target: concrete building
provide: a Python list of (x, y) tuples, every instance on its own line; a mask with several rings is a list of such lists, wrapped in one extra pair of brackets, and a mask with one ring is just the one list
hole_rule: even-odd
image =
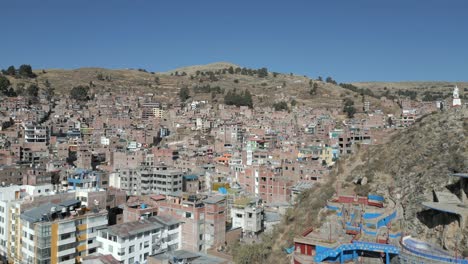
[(99, 231), (97, 239), (101, 246), (97, 251), (102, 254), (110, 254), (121, 263), (126, 264), (132, 264), (137, 262), (142, 263), (146, 262), (148, 256), (177, 250), (181, 248), (182, 239), (181, 234), (181, 222), (171, 217), (165, 216), (155, 216), (147, 219), (115, 225)]
[(165, 200), (159, 202), (158, 216), (170, 215), (184, 222), (182, 229), (182, 238), (183, 236), (182, 248), (193, 251), (202, 251), (225, 243), (226, 226), (225, 228), (226, 212), (226, 201), (224, 196), (216, 196), (208, 197), (204, 195), (195, 195), (183, 194), (179, 196), (170, 196)]
[(21, 214), (21, 255), (15, 261), (30, 263), (80, 263), (82, 257), (93, 254), (97, 252), (98, 244), (96, 240), (97, 230), (107, 226), (107, 211), (98, 209), (98, 205), (91, 207), (82, 207), (80, 201), (72, 199), (58, 203), (47, 203), (35, 208), (28, 210)]
[(27, 143), (48, 143), (49, 140), (49, 136), (47, 128), (45, 127), (33, 125), (24, 125), (24, 142)]
[(230, 211), (232, 222), (232, 228), (242, 228), (243, 232), (247, 234), (256, 234), (263, 230), (263, 208), (259, 204), (258, 199), (241, 198), (235, 201), (232, 206)]
[[(126, 191), (130, 195), (162, 194), (163, 195), (174, 195), (182, 191), (182, 180), (183, 174), (181, 171), (170, 168), (164, 165), (159, 165), (155, 166), (141, 166), (135, 169), (125, 169), (118, 172), (118, 177), (120, 177), (119, 186), (113, 186)], [(118, 182), (114, 180), (111, 182)]]

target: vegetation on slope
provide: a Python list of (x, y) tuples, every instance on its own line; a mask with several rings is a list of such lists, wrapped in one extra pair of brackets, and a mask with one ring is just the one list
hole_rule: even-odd
[[(349, 192), (353, 189), (363, 195), (369, 192), (377, 193), (393, 199), (400, 205), (406, 225), (405, 233), (431, 241), (439, 239), (440, 244), (449, 249), (454, 249), (454, 239), (444, 241), (440, 241), (444, 236), (440, 234), (440, 228), (435, 228), (427, 225), (430, 220), (421, 218), (422, 207), (421, 202), (429, 200), (433, 190), (442, 190), (454, 180), (448, 174), (455, 172), (468, 171), (468, 141), (465, 136), (468, 131), (468, 114), (466, 109), (431, 114), (418, 121), (414, 126), (395, 135), (385, 144), (372, 146), (368, 148), (360, 148), (358, 154), (338, 162), (332, 173), (329, 181), (304, 193), (297, 204), (283, 217), (282, 221), (271, 234), (264, 235), (262, 244), (243, 245), (233, 250), (234, 260), (238, 263), (289, 263), (288, 257), (283, 248), (290, 247), (293, 243), (293, 238), (308, 228), (318, 226), (321, 220), (320, 211), (335, 191), (335, 187), (339, 184), (340, 192)], [(459, 232), (462, 236), (459, 244), (461, 253), (468, 247), (467, 230), (460, 230), (454, 225), (450, 225), (452, 232)], [(365, 189), (360, 185), (354, 186), (351, 181), (356, 177), (367, 177), (370, 183)]]

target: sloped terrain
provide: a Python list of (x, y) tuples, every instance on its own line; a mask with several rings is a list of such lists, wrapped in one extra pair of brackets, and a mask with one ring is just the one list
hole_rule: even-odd
[[(468, 230), (460, 230), (456, 219), (447, 216), (441, 223), (435, 220), (420, 203), (427, 201), (432, 201), (432, 192), (442, 190), (448, 186), (453, 189), (455, 178), (448, 176), (453, 172), (468, 172), (468, 109), (435, 113), (424, 117), (413, 126), (391, 137), (387, 143), (360, 149), (356, 155), (340, 161), (334, 169), (328, 182), (304, 193), (299, 203), (286, 214), (281, 223), (272, 234), (265, 235), (263, 243), (241, 247), (234, 250), (235, 259), (240, 263), (289, 263), (288, 258), (283, 249), (292, 245), (294, 237), (310, 227), (317, 227), (321, 222), (320, 211), (338, 187), (340, 192), (351, 192), (355, 190), (363, 194), (370, 192), (384, 195), (388, 199), (392, 199), (398, 203), (403, 216), (405, 233), (440, 245), (450, 250), (454, 250), (455, 244), (454, 234), (460, 234), (458, 246), (460, 252), (466, 252), (468, 245)], [(354, 178), (366, 176), (369, 180), (369, 184), (364, 188), (360, 186), (355, 186), (352, 182)], [(445, 231), (441, 224), (447, 224)]]

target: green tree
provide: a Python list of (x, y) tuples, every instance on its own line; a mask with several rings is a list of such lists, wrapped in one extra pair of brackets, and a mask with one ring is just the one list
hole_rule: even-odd
[(46, 79), (45, 84), (45, 93), (46, 99), (50, 102), (55, 95), (55, 89), (53, 88), (48, 80), (49, 79)]
[(231, 65), (228, 69), (229, 74), (234, 74), (234, 69)]
[(13, 76), (16, 75), (16, 70), (14, 66), (12, 65), (11, 67), (10, 65), (6, 71), (6, 74), (9, 75)]
[(344, 102), (343, 112), (347, 113), (348, 118), (353, 118), (355, 113), (356, 113), (356, 110), (354, 106), (354, 101), (348, 98), (346, 98)]
[(322, 77), (320, 76), (318, 76), (318, 81), (323, 81)]
[(329, 83), (331, 83), (336, 85), (338, 83), (334, 80), (333, 79), (333, 78), (329, 76), (329, 77), (326, 78), (326, 82)]
[(264, 67), (262, 68), (260, 68), (257, 72), (258, 77), (263, 78), (268, 76), (268, 69)]
[(182, 102), (186, 102), (185, 101), (190, 98), (190, 92), (188, 88), (189, 87), (182, 87), (180, 91), (179, 92), (179, 97)]
[(88, 91), (89, 93), (89, 88), (88, 86), (78, 85), (80, 86), (73, 87), (70, 92), (70, 97), (75, 100), (80, 101), (85, 101), (89, 100)]
[(275, 111), (282, 111), (287, 110), (285, 111), (289, 110), (289, 108), (286, 102), (285, 101), (281, 101), (273, 104), (273, 109), (274, 107)]
[(25, 84), (23, 83), (18, 83), (16, 86), (16, 94), (19, 96), (25, 95), (25, 88), (24, 90)]
[(26, 94), (30, 97), (37, 97), (39, 92), (39, 88), (38, 86), (34, 84), (30, 84), (26, 90)]
[(32, 67), (30, 65), (24, 64), (19, 67), (18, 74), (22, 77), (24, 77), (33, 78), (37, 76), (32, 72)]
[(8, 80), (9, 79), (3, 76), (0, 76), (0, 93), (6, 94), (8, 90), (8, 89), (10, 86), (10, 81)]

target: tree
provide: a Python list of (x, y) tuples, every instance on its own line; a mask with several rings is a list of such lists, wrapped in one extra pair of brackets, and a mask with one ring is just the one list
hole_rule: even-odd
[(9, 79), (3, 76), (0, 76), (0, 93), (6, 94), (10, 85), (10, 81), (8, 80)]
[(80, 85), (75, 87), (74, 86), (71, 90), (70, 95), (71, 98), (76, 100), (79, 101), (84, 101), (89, 100), (88, 94), (89, 90), (89, 87), (87, 86)]
[[(55, 95), (55, 89), (53, 88), (47, 78), (45, 82), (45, 88), (46, 86), (45, 91), (46, 98), (48, 101), (52, 101), (51, 100)], [(91, 83), (92, 85), (92, 82)]]
[(318, 76), (318, 81), (323, 81), (322, 77), (320, 76)]
[(347, 113), (348, 118), (353, 118), (355, 113), (356, 113), (356, 110), (354, 106), (354, 101), (348, 98), (346, 98), (344, 104), (343, 112)]
[(292, 105), (290, 106), (294, 106), (293, 107), (297, 105), (297, 101), (294, 99), (292, 99), (290, 103)]
[(16, 87), (16, 91), (15, 91), (18, 96), (21, 96), (25, 94), (25, 88), (24, 90), (25, 84), (23, 83), (18, 83)]
[(21, 77), (24, 77), (33, 78), (37, 76), (32, 72), (32, 67), (30, 65), (24, 64), (22, 65), (21, 65), (18, 71), (18, 72)]
[(329, 83), (331, 83), (336, 85), (338, 83), (334, 80), (333, 79), (333, 78), (329, 76), (329, 77), (326, 78), (326, 82)]
[(228, 69), (229, 74), (234, 74), (234, 69), (231, 65)]
[(16, 70), (14, 66), (12, 65), (11, 67), (10, 65), (6, 71), (6, 74), (9, 75), (13, 76), (16, 75)]
[(185, 102), (189, 97), (190, 99), (190, 92), (188, 88), (189, 87), (183, 87), (179, 92), (179, 97), (182, 102)]
[(318, 85), (317, 83), (313, 83), (311, 90), (309, 92), (310, 95), (316, 95), (318, 89)]
[(263, 78), (268, 76), (268, 72), (267, 68), (263, 67), (264, 68), (260, 68), (257, 72), (258, 77)]
[(154, 79), (154, 81), (158, 86), (160, 83), (160, 78), (156, 76)]
[(38, 86), (34, 84), (30, 84), (26, 90), (26, 94), (30, 97), (36, 97), (38, 96), (39, 88)]
[(253, 102), (251, 93), (247, 90), (245, 90), (241, 93), (237, 93), (237, 91), (235, 90), (229, 90), (227, 94), (226, 94), (224, 98), (224, 102), (226, 105), (247, 106), (251, 108), (253, 108)]
[(274, 103), (273, 105), (273, 109), (274, 107), (275, 111), (280, 111), (287, 110), (285, 111), (289, 110), (287, 103), (285, 101), (281, 101), (277, 103)]

